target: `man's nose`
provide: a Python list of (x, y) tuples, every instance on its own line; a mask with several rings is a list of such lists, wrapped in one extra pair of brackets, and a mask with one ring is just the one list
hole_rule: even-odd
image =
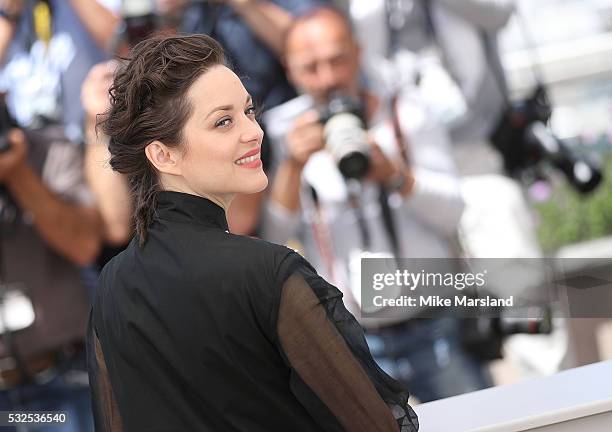
[(326, 65), (321, 65), (318, 71), (320, 88), (324, 90), (326, 93), (338, 87), (338, 76), (336, 72), (332, 66), (328, 64), (324, 64)]

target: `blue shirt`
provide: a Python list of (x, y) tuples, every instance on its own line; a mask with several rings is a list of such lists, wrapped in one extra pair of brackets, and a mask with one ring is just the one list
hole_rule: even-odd
[[(276, 56), (253, 32), (237, 13), (229, 5), (192, 4), (185, 13), (181, 29), (183, 33), (198, 33), (210, 35), (220, 42), (223, 46), (229, 63), (244, 82), (245, 86), (256, 102), (266, 110), (296, 96), (295, 90), (288, 82), (283, 68)], [(283, 8), (296, 17), (315, 8), (330, 3), (326, 0), (271, 0), (271, 2)]]
[(68, 1), (62, 0), (51, 0), (52, 22), (52, 37), (47, 47), (36, 37), (32, 15), (33, 3), (28, 1), (17, 24), (15, 32), (5, 59), (5, 63), (0, 73), (0, 91), (8, 92), (7, 99), (9, 110), (20, 126), (25, 127), (33, 126), (36, 117), (41, 115), (64, 125), (67, 136), (73, 140), (80, 140), (83, 111), (80, 99), (81, 86), (90, 68), (106, 58), (104, 52), (97, 46)]

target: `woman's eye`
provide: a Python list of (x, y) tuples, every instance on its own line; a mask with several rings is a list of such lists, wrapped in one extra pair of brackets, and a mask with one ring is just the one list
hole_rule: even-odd
[(251, 106), (247, 108), (245, 112), (246, 115), (253, 116), (256, 114), (256, 108), (253, 106)]
[(215, 122), (215, 127), (225, 127), (230, 125), (231, 123), (231, 119), (229, 118), (225, 118), (220, 120), (216, 123)]

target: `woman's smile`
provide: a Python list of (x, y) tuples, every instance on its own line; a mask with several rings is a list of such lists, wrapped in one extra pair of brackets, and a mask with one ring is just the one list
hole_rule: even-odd
[(257, 168), (262, 165), (260, 157), (261, 153), (260, 152), (260, 148), (256, 148), (246, 153), (239, 159), (234, 162), (235, 164), (245, 168)]

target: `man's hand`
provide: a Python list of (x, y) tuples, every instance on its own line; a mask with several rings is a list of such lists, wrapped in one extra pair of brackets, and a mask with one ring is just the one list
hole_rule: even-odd
[(293, 130), (288, 135), (288, 148), (291, 160), (293, 162), (300, 167), (304, 166), (312, 154), (324, 148), (325, 143), (324, 140), (323, 125), (320, 123), (318, 114), (314, 111), (308, 111), (296, 119)]
[[(370, 169), (365, 179), (376, 182), (384, 186), (394, 189), (402, 195), (407, 196), (412, 192), (415, 181), (412, 171), (402, 163), (400, 164), (395, 163), (388, 158), (381, 149), (371, 138), (369, 141), (371, 147), (370, 158)], [(395, 184), (399, 179), (402, 179), (401, 184)]]
[(370, 139), (369, 142), (371, 148), (370, 151), (370, 165), (368, 173), (366, 177), (369, 180), (382, 184), (386, 184), (397, 174), (399, 170), (397, 166), (387, 158), (377, 143)]
[(7, 14), (9, 16), (14, 17), (19, 15), (23, 11), (24, 0), (0, 0), (0, 10)]
[(8, 134), (8, 139), (11, 147), (6, 152), (0, 153), (0, 183), (9, 183), (16, 170), (26, 164), (27, 144), (25, 136), (21, 130), (17, 129), (11, 129)]
[(250, 5), (251, 4), (255, 2), (252, 0), (211, 0), (215, 3), (226, 4), (232, 7), (237, 8), (238, 8)]
[(284, 39), (286, 34), (294, 19), (291, 13), (286, 8), (268, 0), (212, 0), (213, 2), (226, 5), (234, 10), (259, 40), (265, 44), (270, 50), (280, 58), (284, 53)]
[(110, 106), (109, 88), (112, 85), (114, 72), (117, 66), (116, 61), (108, 61), (96, 65), (92, 67), (82, 85), (81, 94), (81, 100), (87, 116), (89, 120), (95, 121), (97, 115), (106, 112)]

